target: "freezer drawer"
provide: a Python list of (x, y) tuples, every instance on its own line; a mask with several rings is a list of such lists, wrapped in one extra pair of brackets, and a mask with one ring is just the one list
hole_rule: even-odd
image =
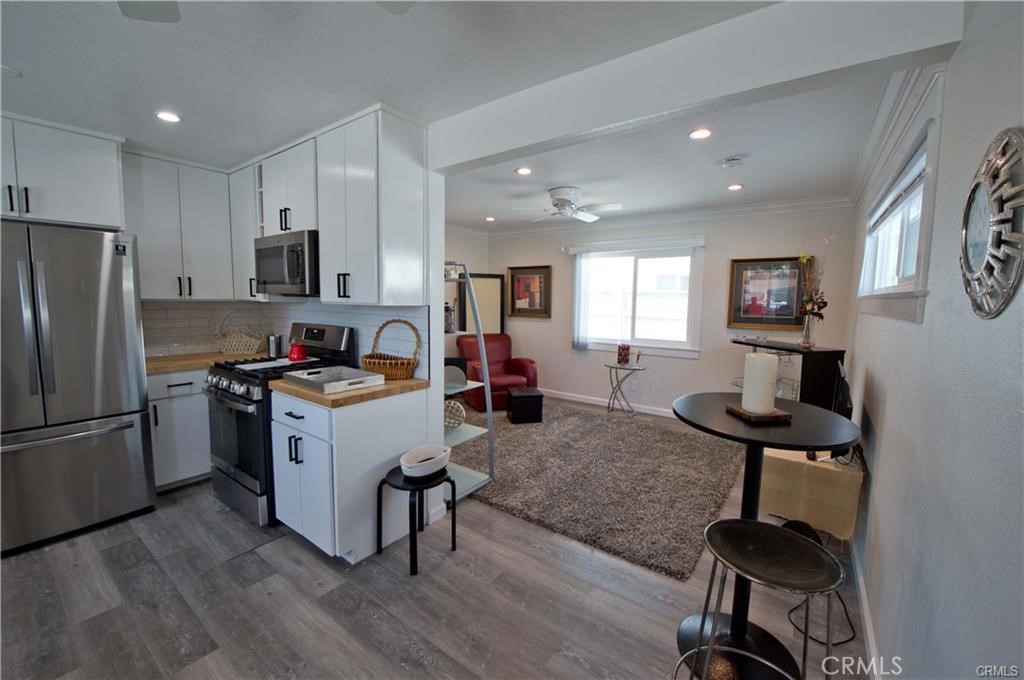
[(0, 442), (0, 478), (2, 482), (2, 550), (7, 550), (81, 528), (152, 506), (155, 500), (148, 412), (5, 435)]

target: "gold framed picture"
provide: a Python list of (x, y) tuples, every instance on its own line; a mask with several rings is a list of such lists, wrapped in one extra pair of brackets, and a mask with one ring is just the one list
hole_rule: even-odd
[(727, 327), (745, 329), (787, 331), (801, 331), (805, 319), (799, 312), (804, 283), (799, 258), (795, 256), (783, 258), (734, 259), (730, 261), (730, 285)]

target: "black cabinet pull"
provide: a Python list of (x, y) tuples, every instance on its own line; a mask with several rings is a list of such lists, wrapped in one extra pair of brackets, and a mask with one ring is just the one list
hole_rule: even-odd
[(159, 427), (159, 420), (158, 413), (157, 404), (154, 403), (152, 407), (153, 411), (154, 427)]
[(299, 458), (299, 443), (304, 439), (301, 437), (296, 435), (294, 444), (295, 454), (295, 464), (301, 464), (305, 461)]
[(303, 415), (298, 415), (291, 411), (286, 411), (285, 415), (298, 420), (302, 420), (306, 417)]
[(23, 212), (27, 215), (30, 211), (29, 206), (29, 191), (28, 187), (24, 187), (22, 191), (23, 191), (24, 201), (24, 208)]
[(166, 386), (168, 390), (172, 388), (190, 386), (194, 384), (192, 380), (187, 382), (169, 384)]
[(291, 434), (288, 438), (288, 458), (289, 462), (295, 462), (296, 456), (293, 447), (296, 436)]
[(182, 277), (178, 275), (177, 279), (178, 287), (178, 293), (179, 297), (183, 297), (183, 286)]
[(350, 298), (348, 290), (348, 285), (350, 273), (343, 273), (341, 274), (343, 286), (343, 292), (339, 297), (346, 298)]
[(187, 279), (188, 285), (188, 297), (192, 297), (193, 294), (192, 289), (192, 277), (188, 275)]
[(290, 208), (285, 207), (284, 209), (284, 216), (285, 230), (288, 231), (292, 230), (291, 225), (290, 212)]
[(7, 189), (9, 204), (9, 212), (13, 212), (15, 211), (13, 191), (13, 185), (7, 184)]
[(255, 278), (250, 278), (249, 281), (249, 296), (255, 298), (256, 296), (253, 289), (255, 282)]
[(284, 214), (283, 209), (279, 209), (279, 228), (280, 232), (285, 230), (284, 223)]

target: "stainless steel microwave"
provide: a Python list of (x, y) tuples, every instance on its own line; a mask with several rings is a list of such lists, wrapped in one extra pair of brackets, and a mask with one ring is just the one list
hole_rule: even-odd
[(302, 296), (319, 296), (318, 255), (318, 232), (314, 230), (302, 230), (273, 235), (255, 239), (256, 291), (260, 293)]

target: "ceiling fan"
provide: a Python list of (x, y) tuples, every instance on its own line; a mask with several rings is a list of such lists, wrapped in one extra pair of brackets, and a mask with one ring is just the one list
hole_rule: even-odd
[(559, 186), (548, 189), (553, 209), (540, 216), (529, 221), (536, 222), (555, 217), (569, 217), (583, 222), (590, 223), (597, 221), (601, 217), (593, 213), (622, 210), (622, 203), (608, 203), (580, 205), (582, 191), (578, 187), (570, 186)]
[(128, 18), (136, 20), (161, 23), (177, 23), (181, 18), (178, 3), (172, 0), (119, 0), (117, 4), (122, 15)]

